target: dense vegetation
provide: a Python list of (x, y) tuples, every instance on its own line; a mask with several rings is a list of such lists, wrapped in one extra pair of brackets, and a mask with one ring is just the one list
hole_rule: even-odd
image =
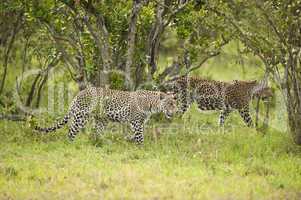
[[(301, 20), (300, 1), (233, 1), (145, 0), (121, 1), (103, 0), (99, 1), (85, 0), (5, 0), (0, 3), (0, 187), (0, 199), (83, 198), (169, 199), (213, 199), (300, 199), (301, 181), (300, 166), (301, 122)], [(259, 110), (259, 129), (246, 128), (237, 114), (233, 113), (227, 122), (224, 133), (217, 126), (217, 113), (198, 112), (193, 108), (181, 118), (176, 118), (171, 121), (155, 117), (148, 125), (146, 144), (140, 148), (128, 143), (122, 138), (128, 130), (125, 126), (110, 127), (104, 138), (96, 140), (92, 138), (93, 129), (89, 126), (73, 144), (66, 140), (66, 128), (52, 135), (41, 136), (31, 131), (34, 123), (48, 124), (64, 114), (71, 99), (77, 91), (85, 88), (88, 84), (125, 90), (147, 89), (156, 90), (163, 88), (165, 82), (180, 75), (195, 75), (217, 80), (256, 79), (272, 87), (276, 94), (271, 103), (268, 129), (261, 129), (265, 115), (264, 109)], [(253, 102), (252, 112), (254, 119), (256, 102)], [(266, 104), (260, 103), (260, 108), (266, 108)]]

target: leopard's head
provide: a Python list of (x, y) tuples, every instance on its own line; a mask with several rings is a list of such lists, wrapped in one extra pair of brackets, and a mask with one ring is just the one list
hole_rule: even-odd
[(167, 118), (171, 118), (177, 111), (178, 110), (177, 105), (177, 100), (176, 102), (174, 94), (169, 93), (165, 93), (161, 92), (160, 95), (160, 108), (161, 112), (163, 112)]
[(265, 87), (259, 90), (254, 93), (253, 97), (255, 97), (259, 98), (264, 101), (267, 101), (274, 96), (273, 90), (269, 87)]

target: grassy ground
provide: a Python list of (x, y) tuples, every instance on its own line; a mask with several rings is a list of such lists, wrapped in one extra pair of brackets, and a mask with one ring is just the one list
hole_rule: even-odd
[(94, 140), (88, 135), (92, 132), (89, 128), (82, 132), (74, 143), (69, 143), (66, 139), (66, 128), (54, 134), (41, 136), (33, 133), (27, 123), (0, 122), (0, 199), (301, 199), (301, 149), (293, 144), (288, 134), (270, 130), (264, 134), (253, 129), (244, 127), (239, 121), (237, 113), (229, 120), (224, 134), (215, 126), (216, 114), (200, 116), (196, 117), (194, 113), (192, 115), (164, 126), (156, 123), (156, 127), (149, 125), (146, 132), (146, 140), (143, 146), (138, 147), (125, 141), (120, 129), (115, 129), (100, 139)]

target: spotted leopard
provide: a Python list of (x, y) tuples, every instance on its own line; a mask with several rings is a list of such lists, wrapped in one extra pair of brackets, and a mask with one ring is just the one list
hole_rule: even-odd
[(263, 99), (267, 99), (273, 95), (271, 89), (256, 81), (241, 81), (235, 80), (231, 82), (226, 82), (213, 80), (209, 80), (196, 77), (190, 77), (184, 76), (176, 79), (168, 84), (172, 86), (171, 89), (176, 95), (176, 98), (180, 104), (179, 107), (179, 113), (185, 113), (192, 103), (196, 102), (199, 109), (202, 110), (221, 110), (219, 120), (220, 127), (224, 125), (225, 120), (228, 116), (233, 110), (237, 110), (244, 121), (248, 126), (252, 126), (252, 120), (249, 111), (249, 106), (250, 102), (253, 97), (259, 97)]
[(53, 126), (48, 128), (35, 127), (36, 130), (44, 132), (51, 132), (62, 127), (71, 119), (68, 136), (70, 140), (73, 140), (80, 129), (84, 127), (89, 118), (93, 116), (95, 120), (95, 127), (97, 135), (101, 134), (109, 122), (118, 122), (129, 123), (130, 127), (134, 134), (130, 139), (138, 144), (143, 143), (144, 139), (143, 133), (144, 129), (144, 124), (153, 113), (163, 112), (169, 119), (177, 110), (176, 102), (173, 95), (161, 92), (151, 91), (139, 91), (131, 92), (92, 87), (90, 87), (80, 92), (73, 100), (68, 112), (63, 119)]

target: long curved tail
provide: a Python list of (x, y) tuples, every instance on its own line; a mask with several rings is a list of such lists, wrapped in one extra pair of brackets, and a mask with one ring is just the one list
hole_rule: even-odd
[(54, 126), (50, 127), (43, 127), (35, 126), (34, 129), (41, 132), (47, 132), (45, 133), (56, 131), (56, 130), (61, 128), (67, 123), (70, 118), (70, 113), (69, 113), (65, 115), (63, 119), (57, 122)]

